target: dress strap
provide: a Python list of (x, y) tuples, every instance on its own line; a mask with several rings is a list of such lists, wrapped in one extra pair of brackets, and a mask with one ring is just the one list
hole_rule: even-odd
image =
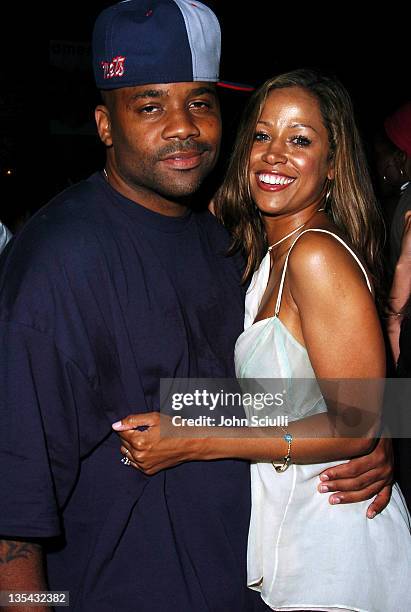
[(291, 246), (287, 254), (282, 272), (278, 294), (276, 303), (274, 316), (277, 317), (279, 313), (281, 304), (282, 295), (284, 284), (286, 271), (290, 254), (292, 249), (297, 241), (304, 233), (312, 231), (317, 232), (326, 233), (336, 238), (351, 254), (358, 264), (364, 275), (366, 280), (369, 291), (372, 293), (372, 288), (366, 271), (364, 266), (358, 257), (350, 247), (336, 234), (327, 230), (322, 229), (318, 228), (310, 228), (303, 231), (296, 237)]

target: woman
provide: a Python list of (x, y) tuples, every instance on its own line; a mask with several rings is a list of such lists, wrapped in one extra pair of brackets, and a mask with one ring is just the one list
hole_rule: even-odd
[[(380, 381), (385, 375), (384, 344), (374, 301), (370, 270), (377, 268), (378, 247), (375, 235), (379, 220), (348, 95), (339, 83), (304, 70), (282, 75), (265, 83), (250, 101), (225, 181), (214, 202), (216, 212), (234, 236), (233, 250), (242, 249), (246, 258), (245, 282), (252, 278), (246, 301), (246, 328), (235, 345), (237, 377), (263, 380), (279, 378), (292, 382), (287, 388), (294, 401), (287, 404), (289, 424), (285, 432), (273, 427), (239, 437), (213, 437), (180, 442), (186, 446), (185, 460), (236, 457), (252, 460), (252, 511), (248, 548), (248, 583), (273, 610), (358, 610), (370, 612), (409, 609), (411, 602), (408, 586), (411, 568), (411, 543), (407, 513), (400, 492), (395, 486), (390, 504), (373, 522), (365, 520), (365, 502), (339, 508), (344, 511), (336, 515), (323, 497), (316, 492), (315, 480), (322, 468), (371, 451), (379, 428)], [(339, 399), (324, 383), (327, 378), (340, 380)], [(355, 435), (351, 435), (353, 415), (359, 421)], [(139, 460), (129, 444), (122, 451)], [(138, 449), (146, 448), (143, 434)], [(342, 384), (355, 378), (359, 384)], [(175, 459), (181, 461), (181, 445)], [(327, 403), (320, 389), (327, 390)]]
[[(238, 340), (236, 348), (236, 369), (239, 377), (280, 376), (284, 378), (351, 379), (377, 379), (385, 375), (383, 342), (365, 263), (370, 270), (376, 270), (378, 217), (348, 95), (338, 83), (304, 70), (268, 80), (252, 102), (237, 144), (227, 178), (215, 203), (217, 213), (236, 237), (234, 248), (243, 246), (247, 257), (246, 277), (256, 270), (246, 301), (246, 330)], [(395, 565), (398, 581), (387, 600), (387, 584), (367, 557), (371, 553), (392, 557), (395, 549), (383, 542), (385, 526), (372, 535), (368, 524), (358, 521), (360, 507), (351, 507), (345, 515), (332, 517), (321, 500), (310, 495), (311, 487), (303, 492), (319, 465), (294, 465), (294, 470), (277, 474), (267, 462), (252, 465), (253, 504), (249, 540), (248, 565), (249, 585), (260, 590), (265, 601), (274, 609), (322, 609), (339, 607), (343, 609), (382, 610), (404, 609), (408, 587), (401, 583), (401, 572), (411, 573), (409, 530), (402, 518), (406, 511), (396, 488), (387, 513), (393, 526), (392, 534), (401, 550), (401, 533), (405, 537), (399, 563)], [(366, 438), (299, 440), (291, 425), (291, 459), (303, 464), (334, 460), (366, 452)], [(327, 552), (318, 548), (334, 520), (339, 521), (340, 534), (334, 537), (335, 549)], [(294, 419), (312, 415), (320, 408), (315, 394), (306, 405), (294, 405)], [(304, 578), (293, 584), (291, 578), (294, 573)], [(284, 512), (270, 513), (267, 509), (280, 507)], [(348, 244), (362, 256), (362, 262)], [(364, 581), (364, 573), (374, 578)], [(266, 547), (271, 538), (275, 545)], [(380, 539), (376, 548), (374, 538)]]

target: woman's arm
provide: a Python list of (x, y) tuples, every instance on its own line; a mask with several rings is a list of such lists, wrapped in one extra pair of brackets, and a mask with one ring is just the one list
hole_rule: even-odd
[[(289, 281), (292, 294), (300, 315), (303, 333), (312, 365), (318, 379), (340, 379), (347, 392), (340, 402), (334, 402), (328, 413), (316, 415), (291, 424), (287, 429), (293, 436), (291, 455), (294, 463), (312, 463), (350, 458), (369, 452), (374, 445), (374, 437), (378, 431), (381, 394), (381, 381), (385, 374), (385, 355), (382, 335), (373, 299), (367, 287), (363, 274), (350, 254), (331, 237), (318, 236), (307, 235), (295, 247), (289, 262)], [(234, 458), (263, 461), (280, 461), (287, 451), (287, 444), (280, 429), (246, 428), (242, 431), (236, 429), (236, 437), (230, 437), (230, 433), (222, 428), (196, 429), (196, 438), (177, 438), (160, 435), (160, 415), (151, 415), (148, 423), (146, 414), (135, 419), (135, 425), (150, 424), (150, 429), (144, 432), (132, 432), (133, 444), (127, 445), (128, 440), (123, 438), (124, 446), (132, 455), (136, 464), (148, 474), (183, 461)], [(352, 405), (360, 418), (362, 429), (357, 429), (356, 435), (350, 436), (350, 425), (346, 426), (348, 406)], [(362, 384), (360, 379), (375, 379), (375, 384)], [(133, 421), (128, 420), (116, 430), (126, 429)], [(345, 379), (356, 379), (355, 385), (348, 384)]]
[(405, 214), (404, 231), (401, 246), (401, 251), (399, 259), (396, 265), (390, 293), (389, 304), (391, 312), (388, 316), (387, 323), (387, 332), (395, 364), (397, 363), (399, 355), (399, 340), (402, 318), (401, 311), (407, 302), (411, 292), (411, 210)]
[[(373, 445), (372, 437), (378, 435), (385, 370), (385, 350), (383, 337), (373, 297), (367, 286), (365, 277), (359, 265), (348, 251), (332, 237), (323, 234), (309, 233), (297, 242), (289, 259), (288, 280), (291, 294), (298, 311), (302, 333), (311, 363), (318, 381), (340, 380), (339, 402), (330, 404), (326, 395), (329, 413), (322, 418), (342, 419), (342, 426), (338, 427), (338, 436), (314, 443), (315, 451), (320, 458), (322, 445), (328, 455), (327, 460), (338, 459), (337, 454), (343, 449), (347, 458), (368, 453)], [(358, 423), (355, 429), (347, 422), (348, 427), (344, 431), (344, 423), (347, 418), (351, 421), (357, 419)], [(348, 437), (343, 440), (338, 437), (343, 435), (346, 430)], [(347, 412), (343, 405), (354, 407)], [(319, 427), (317, 436), (323, 430)]]

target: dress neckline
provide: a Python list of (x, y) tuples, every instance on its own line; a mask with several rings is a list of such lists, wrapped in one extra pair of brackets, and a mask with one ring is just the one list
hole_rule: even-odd
[(271, 322), (278, 321), (281, 327), (285, 332), (291, 341), (300, 349), (307, 353), (306, 347), (294, 337), (294, 336), (284, 323), (278, 316), (274, 314), (274, 315), (255, 321), (241, 333), (236, 342), (249, 331), (256, 327), (260, 323), (266, 323), (267, 325)]

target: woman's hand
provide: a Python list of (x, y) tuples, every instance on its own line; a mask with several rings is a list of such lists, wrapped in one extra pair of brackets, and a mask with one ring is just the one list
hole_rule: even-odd
[(202, 445), (204, 440), (200, 438), (184, 437), (176, 437), (176, 428), (172, 426), (170, 417), (156, 412), (133, 414), (112, 425), (113, 429), (118, 433), (122, 441), (121, 451), (130, 461), (132, 466), (148, 475), (152, 475), (161, 470), (189, 461), (200, 458)]

